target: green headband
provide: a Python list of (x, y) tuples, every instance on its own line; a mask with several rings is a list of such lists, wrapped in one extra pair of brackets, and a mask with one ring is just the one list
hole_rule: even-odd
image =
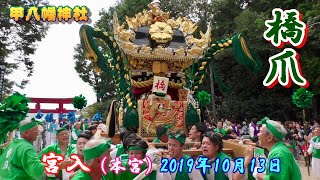
[(110, 141), (107, 141), (93, 148), (89, 149), (83, 149), (84, 159), (85, 160), (89, 160), (94, 159), (100, 156), (107, 151), (110, 147)]
[(67, 130), (65, 126), (61, 127), (60, 129), (56, 130), (56, 135), (57, 135), (62, 131)]
[(178, 140), (181, 144), (185, 144), (186, 138), (181, 137), (180, 134), (177, 134), (174, 136), (170, 134), (169, 133), (169, 137), (170, 139), (174, 139)]
[(268, 129), (274, 136), (280, 140), (283, 140), (284, 136), (282, 133), (278, 132), (276, 128), (271, 124), (267, 121), (271, 120), (267, 117), (266, 117), (262, 119), (256, 124), (261, 124), (259, 125), (265, 124)]
[(20, 134), (21, 133), (25, 132), (25, 131), (30, 129), (34, 127), (39, 124), (41, 124), (41, 122), (36, 120), (35, 118), (32, 118), (30, 123), (28, 123), (19, 127)]
[(143, 147), (137, 146), (131, 146), (128, 148), (128, 152), (134, 150), (136, 150), (145, 152), (148, 150), (141, 148)]

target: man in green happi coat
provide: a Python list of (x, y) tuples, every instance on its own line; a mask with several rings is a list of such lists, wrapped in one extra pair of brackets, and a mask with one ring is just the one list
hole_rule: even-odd
[(2, 154), (3, 150), (3, 149), (10, 143), (6, 141), (7, 137), (4, 137), (6, 138), (2, 138), (4, 139), (3, 142), (0, 142), (0, 156)]
[(226, 134), (226, 129), (223, 128), (223, 122), (222, 121), (218, 121), (216, 129), (214, 130), (216, 133), (220, 133), (222, 136), (223, 138)]
[[(262, 125), (259, 134), (258, 132), (259, 142), (259, 146), (260, 146), (269, 150), (269, 153), (267, 161), (265, 174), (263, 173), (259, 173), (255, 175), (257, 179), (262, 180), (300, 180), (302, 179), (300, 170), (295, 160), (293, 155), (283, 141), (284, 137), (288, 131), (284, 128), (281, 124), (266, 117), (257, 123)], [(248, 153), (246, 158), (248, 158)]]
[[(58, 155), (62, 155), (64, 157), (64, 161), (60, 164), (58, 165), (63, 169), (65, 169), (67, 165), (68, 165), (72, 164), (72, 160), (69, 160), (70, 155), (72, 154), (76, 154), (76, 148), (70, 144), (69, 143), (69, 132), (66, 127), (67, 126), (63, 126), (63, 127), (57, 130), (56, 129), (56, 133), (57, 143), (50, 145), (40, 151), (38, 155), (41, 159), (44, 154), (48, 155), (51, 152), (53, 152)], [(62, 169), (61, 171), (60, 169), (59, 174), (55, 175), (48, 174), (47, 177), (48, 175), (47, 179), (54, 179), (59, 178), (57, 179), (62, 179)]]
[[(109, 172), (110, 154), (110, 141), (108, 141), (104, 138), (94, 138), (90, 140), (89, 140), (83, 149), (84, 159), (84, 163), (90, 168), (90, 172), (86, 172), (82, 170), (81, 170), (71, 179), (74, 180), (93, 180), (108, 179), (107, 177), (103, 176), (103, 170), (105, 170), (105, 172)], [(101, 164), (103, 161), (104, 157), (108, 157), (105, 160), (103, 168), (101, 168)]]
[(3, 154), (0, 157), (0, 180), (10, 180), (14, 179), (17, 180), (24, 179), (22, 180), (33, 179), (42, 179), (45, 171), (44, 170), (45, 164), (41, 162), (37, 155), (33, 146), (33, 143), (37, 138), (39, 130), (38, 129), (38, 124), (41, 123), (33, 118), (31, 119), (27, 119), (20, 122), (20, 127), (21, 139), (13, 139), (4, 150)]

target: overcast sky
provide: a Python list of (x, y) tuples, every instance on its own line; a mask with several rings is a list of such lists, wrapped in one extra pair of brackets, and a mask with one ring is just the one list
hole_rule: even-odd
[[(30, 57), (34, 63), (34, 71), (33, 76), (29, 78), (30, 82), (23, 91), (22, 89), (16, 88), (14, 90), (27, 95), (28, 97), (51, 98), (72, 98), (75, 96), (82, 94), (88, 99), (88, 105), (96, 102), (95, 94), (92, 88), (86, 83), (81, 80), (74, 68), (75, 61), (73, 58), (75, 44), (80, 43), (79, 32), (81, 24), (74, 21), (70, 24), (67, 23), (51, 24), (46, 36), (38, 45), (36, 52)], [(63, 6), (68, 5), (72, 8), (77, 5), (81, 6), (84, 5), (88, 7), (93, 15), (90, 16), (91, 22), (91, 26), (100, 18), (98, 14), (102, 8), (106, 9), (115, 4), (116, 0), (49, 0), (49, 4), (57, 6), (61, 5)], [(25, 75), (22, 71), (18, 71), (13, 74), (11, 78), (18, 79), (23, 79)], [(50, 105), (45, 105), (41, 108), (57, 108), (58, 104), (54, 106)], [(69, 106), (64, 106), (68, 109), (73, 109), (73, 105)]]

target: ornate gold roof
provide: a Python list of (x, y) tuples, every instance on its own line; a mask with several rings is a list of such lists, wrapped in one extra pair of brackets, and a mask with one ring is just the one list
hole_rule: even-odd
[(142, 64), (136, 62), (139, 61), (143, 62), (148, 61), (161, 61), (168, 63), (169, 71), (174, 71), (181, 70), (191, 65), (195, 61), (199, 59), (207, 49), (210, 42), (210, 34), (211, 30), (209, 25), (206, 33), (200, 32), (201, 38), (199, 39), (193, 37), (193, 33), (199, 27), (189, 19), (185, 17), (180, 17), (177, 19), (170, 18), (169, 12), (163, 12), (159, 7), (158, 1), (154, 1), (148, 5), (149, 9), (135, 15), (135, 17), (126, 17), (126, 22), (129, 28), (125, 30), (125, 22), (120, 27), (116, 14), (114, 14), (114, 36), (120, 48), (129, 58), (132, 70), (135, 69), (141, 68)]

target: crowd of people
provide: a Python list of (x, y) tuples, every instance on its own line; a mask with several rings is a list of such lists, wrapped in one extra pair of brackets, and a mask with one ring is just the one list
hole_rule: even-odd
[[(319, 122), (315, 121), (311, 123), (307, 121), (306, 128), (304, 132), (304, 127), (301, 121), (284, 121), (286, 122), (276, 121), (285, 127), (287, 133), (285, 137), (284, 136), (284, 141), (287, 146), (294, 155), (295, 159), (300, 160), (304, 157), (307, 158), (312, 157), (312, 153), (310, 153), (310, 147), (308, 142), (307, 145), (305, 139), (314, 131), (315, 127), (319, 127)], [(210, 122), (206, 122), (206, 126), (210, 129), (212, 129), (216, 132), (221, 134), (224, 140), (233, 139), (237, 139), (246, 141), (247, 138), (254, 142), (258, 142), (258, 136), (257, 136), (260, 131), (261, 126), (257, 124), (259, 119), (253, 117), (248, 124), (245, 120), (241, 123), (234, 121), (229, 121), (226, 119), (222, 119), (216, 124)], [(309, 153), (307, 152), (309, 148)]]
[[(290, 151), (296, 160), (305, 160), (305, 166), (311, 166), (313, 170), (313, 176), (320, 180), (320, 171), (315, 170), (319, 167), (320, 160), (319, 151), (320, 153), (319, 144), (320, 141), (319, 138), (320, 133), (319, 124), (316, 120), (312, 122), (307, 122), (304, 126), (301, 121), (284, 121), (286, 122), (276, 121), (285, 128), (286, 134), (283, 139), (285, 145)], [(256, 143), (256, 146), (259, 147), (259, 142), (260, 138), (258, 136), (262, 126), (258, 124), (258, 119), (252, 118), (249, 123), (245, 121), (241, 123), (234, 121), (229, 121), (226, 119), (222, 119), (216, 124), (210, 122), (206, 122), (206, 126), (211, 129), (220, 134), (224, 140), (227, 140), (241, 143), (250, 142)], [(266, 154), (268, 154), (268, 150), (264, 148)]]
[[(188, 131), (174, 129), (172, 124), (160, 125), (156, 128), (156, 137), (153, 142), (139, 136), (136, 129), (130, 130), (120, 129), (120, 144), (113, 144), (108, 140), (100, 136), (98, 132), (107, 130), (104, 122), (89, 123), (78, 121), (72, 124), (64, 120), (49, 126), (34, 118), (21, 121), (19, 129), (13, 134), (18, 135), (9, 142), (2, 144), (3, 151), (0, 157), (0, 179), (104, 179), (111, 180), (115, 179), (124, 180), (139, 177), (152, 180), (183, 179), (302, 179), (301, 173), (296, 161), (302, 157), (306, 157), (306, 162), (311, 162), (313, 176), (320, 180), (320, 175), (317, 171), (320, 167), (320, 127), (318, 123), (308, 124), (306, 131), (300, 122), (288, 121), (284, 123), (266, 118), (259, 120), (253, 117), (250, 122), (238, 122), (221, 119), (215, 124), (211, 122), (201, 122), (188, 127)], [(226, 141), (248, 145), (243, 160), (244, 172), (233, 170), (236, 166), (236, 160), (222, 150)], [(257, 146), (264, 151), (267, 167), (264, 172), (257, 171), (262, 165), (257, 165), (253, 172), (249, 171), (252, 158), (254, 157)], [(62, 158), (57, 163), (58, 173), (48, 173), (46, 168), (49, 164), (43, 161), (49, 158), (51, 152)], [(187, 149), (194, 150), (201, 150), (202, 155), (194, 157), (194, 164), (191, 168), (187, 165), (191, 157), (183, 152)], [(172, 172), (164, 164), (159, 163), (159, 157), (163, 163), (163, 157), (170, 161), (175, 159), (179, 170)], [(274, 158), (279, 158), (280, 172), (271, 171), (270, 164)], [(133, 157), (139, 162), (140, 168), (139, 172), (132, 171)], [(223, 162), (227, 159), (230, 163), (230, 168), (224, 172), (222, 165), (217, 159)], [(113, 169), (114, 162), (119, 161), (123, 169), (118, 172)], [(70, 171), (68, 168), (77, 162), (77, 156), (83, 164)], [(150, 175), (138, 174), (149, 168), (152, 166)], [(202, 168), (201, 163), (204, 157), (209, 167)], [(106, 157), (105, 166), (101, 167), (104, 157)], [(154, 146), (158, 143), (167, 143), (162, 146)], [(152, 161), (153, 165), (148, 164), (147, 157)], [(47, 137), (54, 138), (54, 141), (49, 141)]]

